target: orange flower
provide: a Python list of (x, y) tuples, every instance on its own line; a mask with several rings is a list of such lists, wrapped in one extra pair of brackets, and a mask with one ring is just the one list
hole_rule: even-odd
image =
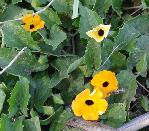
[(35, 14), (29, 14), (25, 15), (22, 19), (22, 21), (24, 25), (23, 26), (26, 31), (30, 31), (31, 32), (36, 31), (42, 28), (44, 28), (45, 21), (44, 23), (43, 19), (42, 21), (39, 15), (37, 14), (33, 15)]
[(118, 88), (118, 82), (116, 78), (115, 73), (114, 73), (110, 71), (104, 70), (102, 71), (101, 71), (95, 75), (91, 81), (91, 84), (96, 88), (100, 90), (103, 94), (103, 98), (105, 98), (109, 96), (111, 92), (116, 91)]
[(81, 92), (81, 93), (76, 96), (75, 100), (73, 100), (72, 105), (72, 109), (75, 115), (77, 116), (81, 116), (84, 118), (82, 119), (89, 120), (97, 120), (99, 119), (99, 115), (101, 115), (106, 111), (108, 104), (106, 100), (105, 99), (101, 99), (103, 96), (101, 92), (102, 91), (96, 90), (94, 90), (91, 94), (89, 89), (85, 89), (85, 90)]
[(110, 29), (111, 25), (105, 25), (101, 24), (91, 30), (85, 33), (90, 37), (93, 38), (98, 42), (100, 42), (105, 38), (106, 38)]

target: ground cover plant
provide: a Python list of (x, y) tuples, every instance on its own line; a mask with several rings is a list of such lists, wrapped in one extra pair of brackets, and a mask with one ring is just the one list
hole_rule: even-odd
[[(149, 0), (52, 0), (51, 2), (48, 0), (0, 0), (0, 131), (40, 131), (81, 130), (68, 127), (65, 124), (69, 119), (75, 116), (82, 117), (86, 120), (98, 120), (103, 123), (116, 129), (136, 117), (148, 112), (149, 75), (148, 71), (149, 55), (149, 14), (148, 12)], [(82, 97), (88, 106), (95, 104), (101, 106), (97, 108), (98, 114), (90, 116), (94, 110), (94, 106), (90, 111), (85, 106), (80, 104)], [(80, 113), (82, 110), (87, 112), (84, 114)], [(97, 98), (101, 101), (96, 102)], [(141, 130), (147, 130), (147, 127)]]

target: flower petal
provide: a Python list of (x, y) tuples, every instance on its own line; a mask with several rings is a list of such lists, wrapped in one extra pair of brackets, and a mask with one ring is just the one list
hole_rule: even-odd
[(45, 22), (43, 21), (42, 20), (38, 26), (38, 29), (40, 29), (44, 28)]
[(29, 22), (29, 24), (33, 22), (33, 14), (29, 14), (25, 15), (22, 19), (22, 22), (26, 24), (27, 23), (28, 24)]
[(39, 25), (42, 20), (41, 19), (39, 15), (34, 15), (33, 20), (34, 25), (37, 26)]
[(88, 89), (86, 89), (80, 93), (76, 96), (76, 99), (87, 99), (85, 98), (89, 97), (90, 93), (90, 90)]
[(76, 116), (81, 116), (82, 114), (82, 112), (84, 108), (83, 107), (82, 102), (80, 102), (75, 100), (73, 101), (71, 106), (73, 111)]
[(103, 97), (103, 96), (102, 92), (98, 89), (94, 89), (94, 91), (90, 94), (90, 98), (91, 97), (96, 100), (97, 99), (99, 99)]
[(99, 119), (99, 115), (98, 111), (92, 108), (90, 108), (86, 109), (83, 113), (82, 116), (84, 120), (98, 120)]
[[(29, 14), (27, 15), (22, 18), (22, 22), (24, 23), (24, 26), (23, 26), (26, 31), (30, 31), (31, 32), (36, 31), (44, 27), (45, 22), (42, 20), (41, 19), (39, 15), (38, 14), (32, 15), (34, 14)], [(33, 25), (33, 27), (30, 26)]]
[(81, 93), (77, 95), (75, 100), (73, 100), (72, 105), (71, 104), (72, 108), (72, 109), (75, 115), (77, 116), (81, 116), (84, 118), (82, 119), (89, 120), (98, 120), (99, 116), (99, 112), (100, 114), (105, 112), (107, 108), (108, 104), (106, 100), (105, 99), (101, 99), (103, 95), (102, 95), (101, 91), (97, 89), (98, 90), (94, 90), (90, 95), (90, 91), (89, 89), (85, 89), (85, 90), (81, 92)]
[[(110, 71), (104, 70), (102, 71), (101, 71), (95, 75), (91, 81), (91, 85), (92, 85), (96, 88), (100, 90), (103, 94), (103, 98), (107, 97), (107, 95), (108, 97), (110, 93), (117, 90), (118, 88), (118, 82), (116, 78), (115, 73), (114, 73)], [(107, 86), (104, 86), (104, 83), (108, 83)]]
[(106, 100), (104, 99), (100, 99), (94, 103), (96, 104), (94, 105), (96, 110), (98, 110), (99, 114), (101, 112), (105, 113), (106, 109), (107, 111), (108, 104)]
[[(106, 38), (110, 29), (111, 25), (105, 25), (101, 24), (91, 30), (85, 33), (90, 37), (93, 38), (98, 42), (104, 41), (102, 40), (105, 38)], [(100, 30), (104, 31), (100, 33), (103, 33), (101, 36), (99, 32)]]

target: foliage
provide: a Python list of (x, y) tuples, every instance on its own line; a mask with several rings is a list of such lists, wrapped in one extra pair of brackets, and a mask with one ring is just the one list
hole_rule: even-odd
[[(119, 83), (119, 88), (124, 90), (124, 92), (117, 94), (113, 94), (108, 98), (109, 104), (107, 112), (100, 118), (104, 123), (113, 127), (119, 127), (128, 120), (137, 116), (136, 110), (144, 109), (139, 115), (148, 111), (148, 102), (147, 91), (142, 88), (138, 82), (139, 80), (145, 87), (149, 85), (148, 73), (149, 61), (149, 36), (149, 15), (147, 11), (149, 4), (148, 0), (138, 0), (138, 2), (123, 0), (55, 0), (53, 4), (45, 11), (40, 14), (41, 18), (45, 21), (45, 27), (39, 31), (31, 33), (26, 31), (22, 28), (21, 22), (16, 21), (0, 24), (0, 70), (4, 68), (16, 55), (23, 47), (27, 47), (27, 49), (8, 70), (0, 76), (0, 131), (44, 131), (49, 130), (54, 131), (58, 131), (63, 129), (67, 120), (73, 116), (72, 112), (70, 109), (71, 102), (79, 92), (90, 86), (90, 78), (99, 71), (104, 69), (113, 71), (117, 74), (117, 78)], [(6, 21), (10, 19), (18, 18), (24, 14), (42, 9), (48, 2), (48, 0), (0, 0), (0, 21)], [(103, 42), (98, 43), (93, 39), (89, 38), (85, 33), (101, 23), (107, 24), (111, 24), (110, 32), (107, 38)], [(137, 6), (143, 10), (138, 10), (134, 8), (128, 8), (131, 6)], [(139, 105), (135, 106), (135, 105), (139, 100)]]

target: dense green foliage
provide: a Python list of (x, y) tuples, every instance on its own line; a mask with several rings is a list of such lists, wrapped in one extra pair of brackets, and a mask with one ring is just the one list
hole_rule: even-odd
[[(117, 78), (119, 82), (119, 88), (124, 90), (124, 92), (119, 94), (113, 94), (108, 98), (109, 104), (108, 111), (100, 118), (104, 123), (113, 127), (118, 127), (132, 119), (148, 111), (148, 104), (147, 91), (142, 88), (138, 82), (142, 83), (144, 86), (149, 87), (148, 71), (149, 63), (149, 16), (148, 12), (149, 0), (137, 0), (135, 1), (127, 0), (55, 0), (53, 4), (45, 11), (40, 14), (45, 23), (45, 28), (42, 29), (36, 32), (31, 33), (24, 30), (20, 22), (6, 22), (0, 25), (0, 70), (8, 64), (24, 46), (28, 48), (7, 71), (0, 76), (0, 131), (58, 131), (63, 129), (67, 120), (73, 116), (70, 106), (72, 101), (79, 92), (90, 86), (90, 81), (93, 75), (99, 71), (104, 69), (113, 71), (117, 74)], [(31, 13), (39, 10), (48, 4), (48, 0), (0, 0), (0, 21), (6, 21), (12, 19), (18, 18), (27, 13)], [(107, 24), (111, 24), (111, 29), (109, 35), (103, 42), (99, 43), (87, 36), (85, 32), (102, 23)]]

